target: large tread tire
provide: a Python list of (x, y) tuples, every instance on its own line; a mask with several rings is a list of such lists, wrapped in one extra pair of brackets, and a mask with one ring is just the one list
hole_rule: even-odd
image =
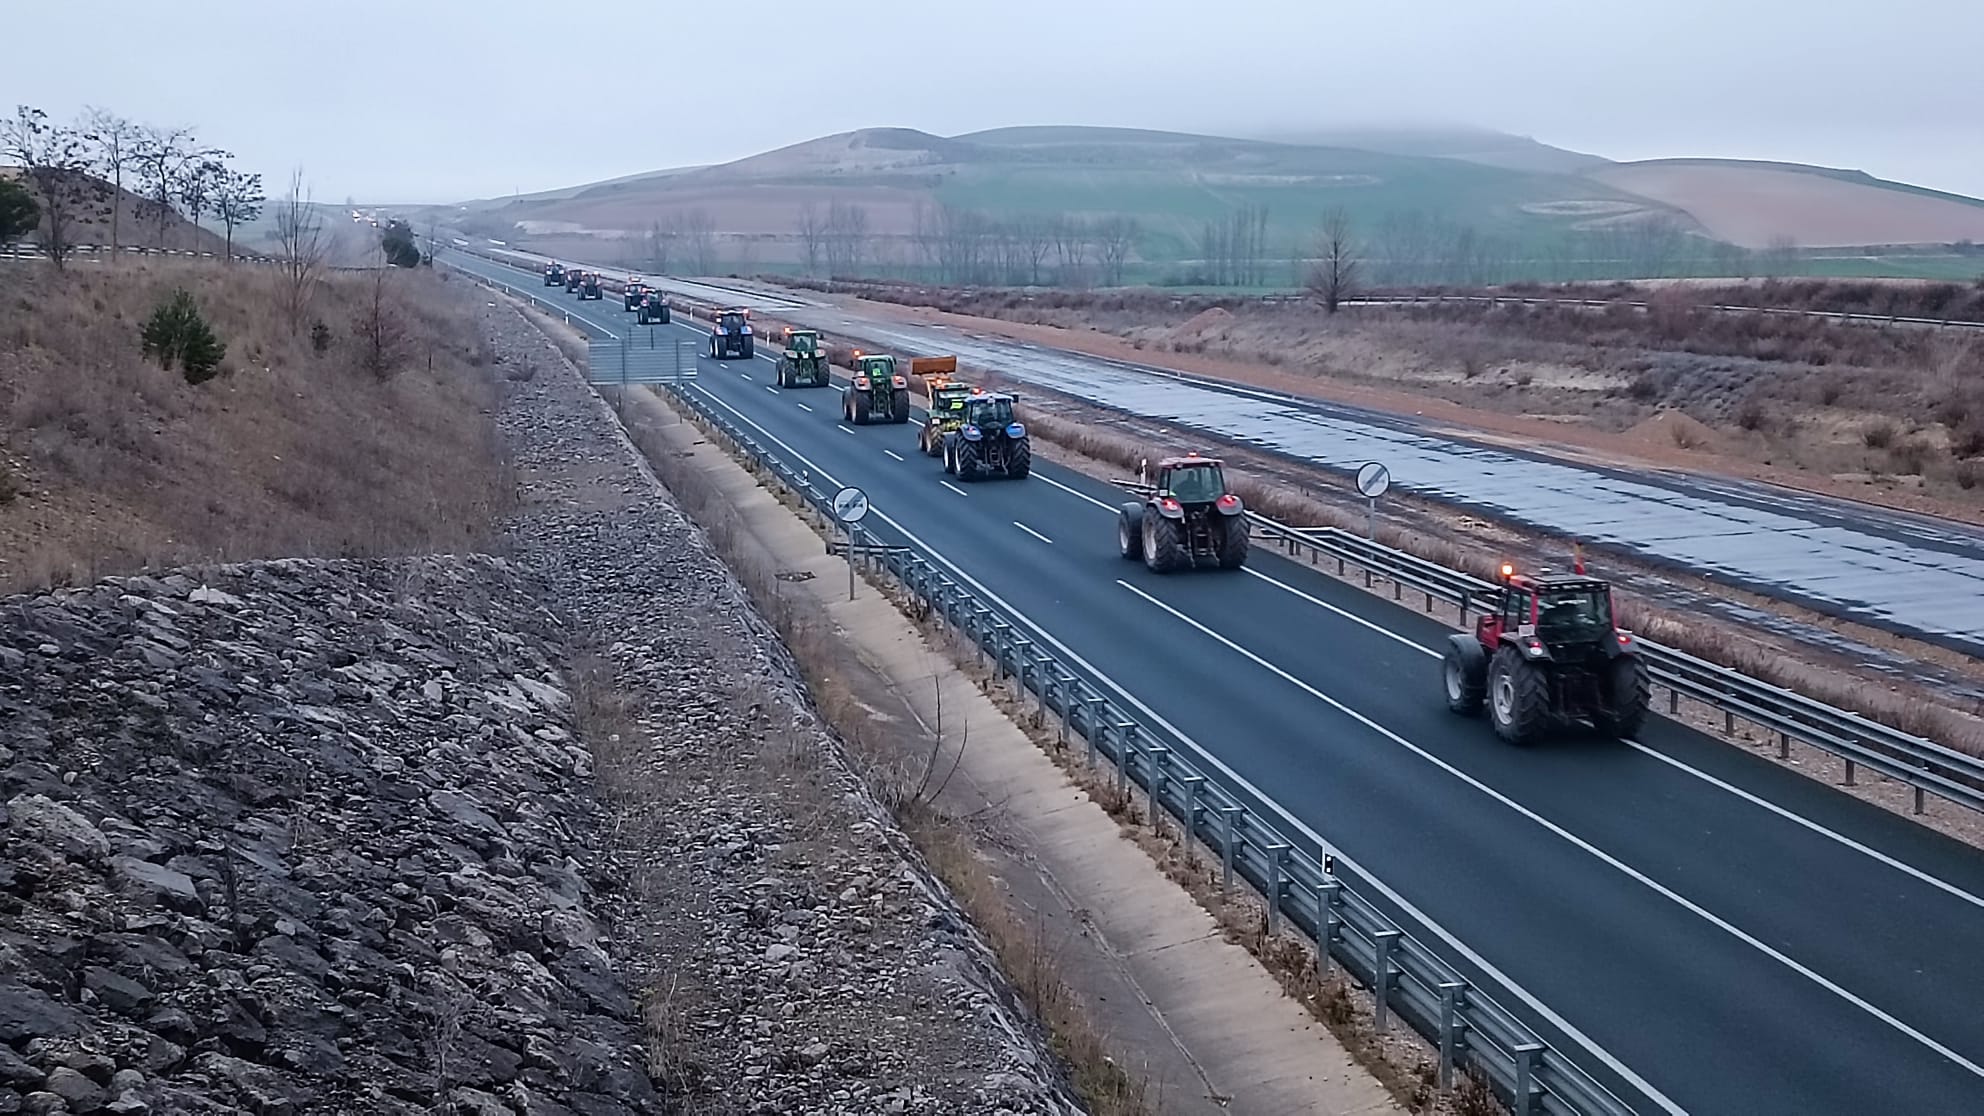
[(983, 470), (981, 448), (975, 443), (960, 439), (955, 453), (958, 477), (967, 482), (979, 479)]
[(1250, 533), (1248, 521), (1242, 515), (1224, 516), (1221, 525), (1219, 564), (1222, 569), (1233, 570), (1243, 567), (1250, 549)]
[(1182, 524), (1178, 521), (1146, 512), (1142, 519), (1145, 527), (1144, 556), (1147, 568), (1156, 573), (1169, 573), (1186, 564), (1186, 558)]
[(1541, 669), (1526, 660), (1512, 647), (1504, 646), (1497, 650), (1490, 662), (1487, 674), (1490, 719), (1498, 735), (1509, 744), (1523, 745), (1536, 741), (1550, 721), (1549, 687)]
[(743, 359), (752, 359), (754, 356), (754, 341), (749, 338), (745, 338), (742, 344), (740, 357)]
[(1650, 678), (1645, 663), (1636, 655), (1621, 655), (1609, 664), (1606, 690), (1607, 706), (1593, 721), (1600, 732), (1622, 739), (1631, 739), (1637, 736), (1646, 718), (1651, 696)]
[(1483, 710), (1486, 694), (1486, 671), (1475, 671), (1459, 650), (1449, 645), (1443, 656), (1442, 680), (1448, 708), (1451, 712), (1465, 716), (1479, 716)]
[(853, 420), (855, 425), (866, 425), (870, 420), (871, 416), (868, 397), (864, 394), (855, 394), (853, 404)]
[(1024, 438), (1013, 441), (1008, 453), (1006, 475), (1013, 479), (1025, 479), (1030, 473), (1030, 442)]
[(1143, 547), (1142, 506), (1137, 504), (1125, 504), (1119, 511), (1118, 535), (1120, 555), (1127, 560), (1143, 560)]
[(954, 440), (947, 438), (942, 447), (943, 465), (945, 474), (956, 474), (955, 446)]
[(892, 407), (892, 422), (898, 424), (906, 424), (910, 418), (910, 394), (906, 388), (892, 389), (891, 403)]

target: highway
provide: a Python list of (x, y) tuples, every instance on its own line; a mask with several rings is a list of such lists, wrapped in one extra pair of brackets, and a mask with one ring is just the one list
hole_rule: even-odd
[[(776, 390), (763, 354), (756, 361), (702, 362), (691, 389), (813, 470), (827, 483), (863, 486), (877, 534), (922, 546), (959, 579), (1029, 620), (1032, 634), (1149, 721), (1291, 831), (1334, 850), (1360, 887), (1378, 880), (1394, 906), (1438, 927), (1427, 943), (1642, 1112), (1757, 1113), (1976, 1112), (1984, 1095), (1984, 1026), (1972, 1001), (1984, 981), (1984, 854), (1657, 717), (1636, 742), (1580, 738), (1522, 750), (1501, 745), (1486, 725), (1444, 711), (1433, 650), (1447, 631), (1433, 621), (1258, 550), (1244, 572), (1157, 576), (1115, 554), (1113, 488), (1042, 462), (1030, 480), (959, 485), (915, 449), (914, 426), (843, 427), (835, 389)], [(579, 303), (559, 296), (575, 322), (602, 335), (640, 332), (614, 301)], [(545, 298), (532, 276), (457, 253), (443, 261)]]

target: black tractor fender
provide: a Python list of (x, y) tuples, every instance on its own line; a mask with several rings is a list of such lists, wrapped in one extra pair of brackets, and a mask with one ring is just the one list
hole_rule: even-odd
[(1448, 652), (1456, 657), (1469, 681), (1476, 686), (1485, 684), (1489, 655), (1477, 637), (1467, 633), (1456, 633), (1448, 636)]
[(1638, 641), (1630, 632), (1616, 631), (1613, 636), (1604, 640), (1602, 653), (1607, 661), (1623, 657), (1639, 657)]
[(1146, 505), (1131, 500), (1120, 505), (1119, 513), (1121, 518), (1134, 533), (1140, 534), (1142, 530), (1142, 520)]

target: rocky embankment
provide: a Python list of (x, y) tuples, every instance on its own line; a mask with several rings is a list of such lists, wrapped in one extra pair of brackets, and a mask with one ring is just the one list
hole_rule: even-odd
[(547, 341), (512, 311), (490, 306), (484, 318), (512, 379), (499, 417), (525, 488), (506, 557), (430, 557), (391, 561), (278, 561), (176, 572), (0, 601), (0, 1113), (664, 1113), (1064, 1112), (1076, 1107), (1060, 1072), (979, 938), (858, 780), (809, 706), (791, 660), (734, 581)]

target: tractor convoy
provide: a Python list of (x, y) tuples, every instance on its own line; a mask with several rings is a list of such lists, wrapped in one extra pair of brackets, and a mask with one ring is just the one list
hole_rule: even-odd
[[(1448, 708), (1457, 715), (1486, 717), (1500, 739), (1525, 745), (1559, 729), (1584, 724), (1608, 735), (1630, 738), (1640, 730), (1648, 711), (1651, 679), (1632, 633), (1618, 629), (1609, 583), (1585, 573), (1581, 556), (1572, 574), (1523, 574), (1504, 564), (1494, 593), (1471, 633), (1450, 635), (1442, 657), (1442, 681)], [(841, 392), (841, 418), (850, 425), (905, 424), (911, 420), (910, 379), (921, 377), (930, 403), (916, 434), (921, 454), (942, 459), (944, 474), (970, 481), (999, 477), (1021, 480), (1031, 473), (1031, 442), (1016, 413), (1017, 395), (958, 381), (956, 356), (912, 358), (905, 373), (896, 356), (853, 350), (847, 383)], [(1113, 481), (1136, 497), (1119, 505), (1117, 529), (1119, 554), (1153, 572), (1242, 569), (1250, 551), (1250, 517), (1241, 499), (1229, 486), (1222, 460), (1193, 453), (1142, 463), (1137, 479)], [(815, 329), (784, 328), (775, 367), (777, 388), (827, 388), (833, 384), (828, 345)], [(719, 360), (753, 358), (755, 336), (747, 307), (710, 309), (707, 356)], [(670, 323), (670, 308), (662, 292), (631, 275), (620, 290), (623, 306), (642, 325)], [(600, 274), (553, 262), (544, 267), (542, 282), (587, 300), (603, 298)]]

